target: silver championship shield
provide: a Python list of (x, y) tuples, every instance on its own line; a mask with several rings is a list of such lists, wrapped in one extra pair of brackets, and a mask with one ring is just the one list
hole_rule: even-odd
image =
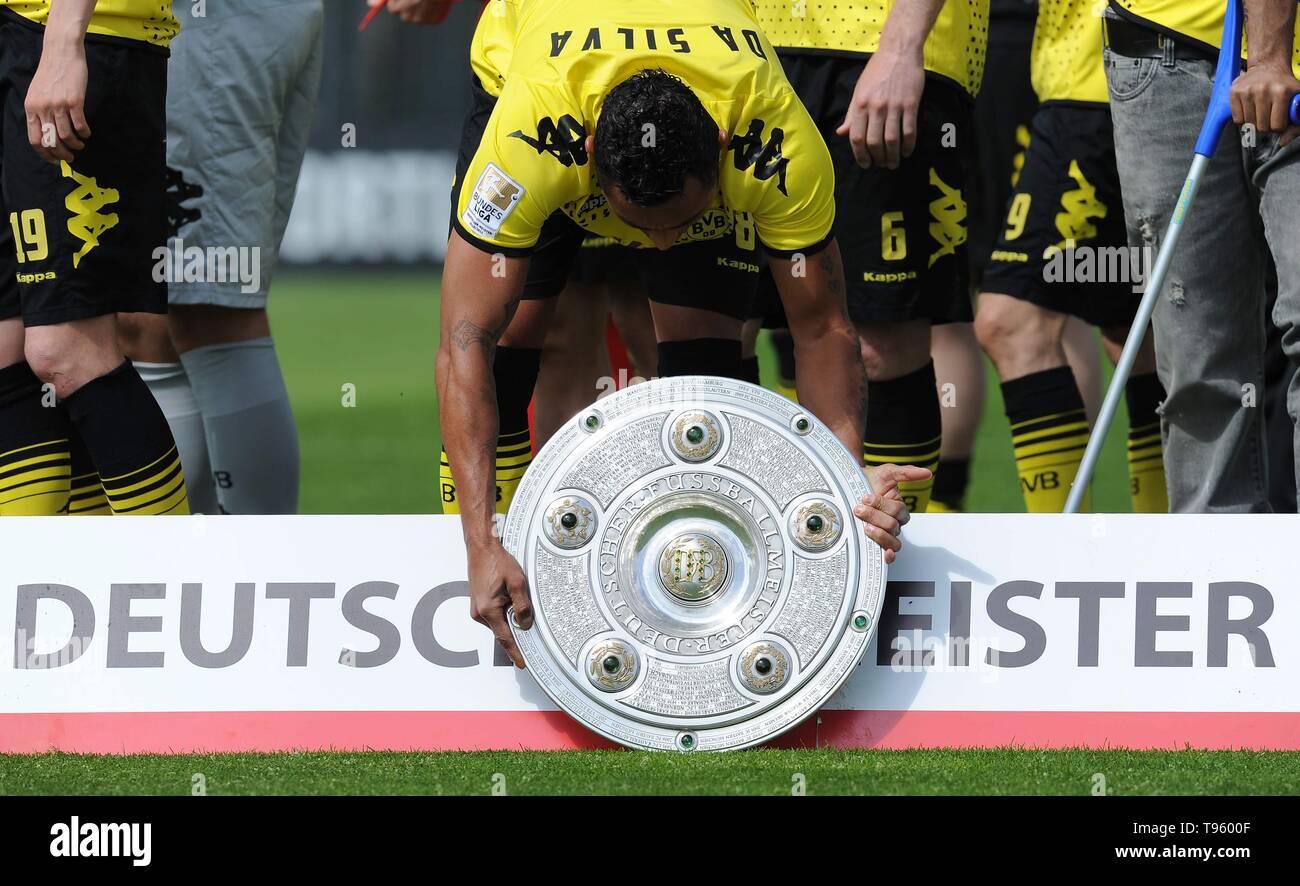
[(540, 452), (523, 479), (506, 518), (503, 540), (528, 575), (535, 612), (534, 628), (514, 631), (530, 672), (557, 705), (598, 733), (632, 748), (685, 751), (738, 749), (771, 740), (816, 711), (840, 687), (861, 659), (878, 621), (886, 578), (883, 550), (865, 536), (851, 509), (870, 490), (859, 465), (829, 429), (792, 401), (756, 386), (713, 377), (683, 377), (638, 384), (605, 398), (566, 424)]

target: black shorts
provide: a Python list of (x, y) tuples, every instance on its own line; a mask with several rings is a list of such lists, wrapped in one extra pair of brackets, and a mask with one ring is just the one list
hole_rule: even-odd
[[(721, 237), (694, 241), (665, 250), (621, 246), (583, 247), (590, 234), (558, 210), (546, 220), (531, 253), (523, 300), (557, 297), (571, 278), (593, 283), (603, 273), (619, 273), (619, 279), (638, 280), (650, 302), (711, 310), (742, 321), (750, 316), (758, 288), (759, 268), (765, 263), (752, 221), (743, 212), (727, 219)], [(476, 77), (472, 77), (472, 101), (463, 129), (451, 199), (453, 216), (459, 201), (459, 188), (481, 140), (496, 99), (483, 90)]]
[[(835, 168), (836, 235), (843, 260), (850, 317), (858, 323), (884, 323), (926, 319), (936, 323), (971, 320), (967, 250), (967, 211), (963, 194), (969, 172), (968, 152), (961, 147), (972, 137), (972, 100), (962, 88), (943, 78), (929, 76), (918, 116), (917, 148), (898, 170), (864, 169), (856, 164), (848, 138), (834, 132), (843, 121), (865, 59), (781, 50), (780, 58), (788, 78), (826, 141)], [(762, 302), (771, 304), (770, 283), (765, 282)]]
[(1017, 10), (1006, 14), (992, 13), (990, 18), (989, 41), (983, 85), (974, 109), (976, 170), (968, 182), (969, 230), (968, 255), (973, 286), (980, 287), (988, 257), (1002, 230), (1008, 200), (1029, 142), (1031, 121), (1039, 103), (1031, 82), (1031, 54), (1035, 24), (1034, 9), (1019, 0), (1010, 0)]
[(165, 184), (166, 51), (122, 40), (86, 39), (88, 74), (85, 114), (92, 133), (71, 166), (48, 164), (28, 143), (24, 101), (40, 56), (44, 30), (0, 9), (0, 217), (0, 320), (22, 316), (25, 326), (49, 325), (120, 312), (166, 313), (167, 291), (154, 251), (166, 245)]
[(1096, 326), (1130, 325), (1140, 301), (1141, 265), (1131, 261), (1114, 147), (1111, 117), (1108, 107), (1048, 103), (1035, 114), (1025, 162), (1004, 216), (1004, 225), (985, 272), (983, 291), (1013, 296), (1059, 312), (1077, 316)]
[(635, 284), (639, 280), (633, 257), (636, 250), (602, 237), (588, 235), (582, 242), (570, 270), (569, 279), (575, 283), (588, 284)]

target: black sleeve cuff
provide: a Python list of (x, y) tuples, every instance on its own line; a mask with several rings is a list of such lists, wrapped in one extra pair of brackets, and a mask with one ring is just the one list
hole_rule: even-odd
[(802, 248), (790, 250), (780, 250), (769, 247), (766, 243), (762, 244), (765, 254), (770, 258), (791, 259), (797, 255), (811, 256), (819, 253), (828, 247), (836, 236), (833, 227), (824, 238), (812, 245)]
[(521, 258), (530, 256), (535, 251), (535, 246), (516, 248), (502, 246), (482, 240), (471, 233), (462, 225), (458, 217), (453, 215), (451, 220), (454, 230), (468, 243), (483, 252), (494, 255), (499, 254), (512, 258)]

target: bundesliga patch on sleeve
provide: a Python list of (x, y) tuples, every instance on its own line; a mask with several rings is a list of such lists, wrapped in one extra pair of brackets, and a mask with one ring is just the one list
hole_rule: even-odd
[(505, 220), (513, 211), (525, 192), (524, 187), (505, 173), (495, 163), (488, 163), (469, 197), (468, 203), (462, 215), (462, 221), (470, 232), (487, 240), (497, 236)]

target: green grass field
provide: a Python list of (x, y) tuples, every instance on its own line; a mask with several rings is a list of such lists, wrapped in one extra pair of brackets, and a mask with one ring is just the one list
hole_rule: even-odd
[[(1300, 754), (1219, 752), (1032, 751), (1009, 750), (874, 752), (762, 750), (715, 756), (679, 756), (627, 752), (394, 754), (376, 753), (105, 757), (59, 754), (28, 757), (0, 756), (0, 794), (189, 794), (197, 772), (211, 794), (488, 794), (499, 784), (510, 794), (790, 794), (801, 773), (807, 794), (1090, 794), (1100, 773), (1111, 794), (1300, 794)], [(433, 274), (347, 273), (283, 275), (271, 300), (273, 323), (300, 431), (303, 461), (302, 510), (309, 513), (417, 513), (435, 511), (438, 438), (433, 370), (437, 335), (437, 277)], [(990, 373), (984, 421), (976, 448), (968, 507), (982, 512), (1023, 510), (998, 388)], [(1117, 435), (1106, 452), (1094, 493), (1098, 510), (1128, 511), (1122, 440)], [(763, 355), (765, 376), (775, 369), (770, 350)], [(349, 390), (355, 397), (355, 407), (342, 405)]]
[[(302, 510), (306, 513), (426, 513), (440, 508), (435, 490), (439, 441), (433, 369), (438, 333), (437, 275), (430, 273), (351, 272), (286, 274), (277, 280), (271, 303), (273, 325), (300, 432), (302, 452)], [(975, 449), (967, 509), (982, 512), (1017, 512), (1023, 509), (999, 387), (991, 368), (986, 377), (985, 415)], [(1122, 418), (1108, 443), (1094, 486), (1094, 508), (1106, 512), (1129, 511), (1123, 437), (1127, 418)], [(761, 353), (765, 379), (775, 376), (775, 357), (766, 346)], [(344, 407), (344, 385), (355, 385), (355, 407)]]
[(1300, 793), (1300, 756), (1285, 753), (980, 750), (976, 751), (854, 751), (766, 749), (719, 755), (686, 756), (637, 752), (319, 753), (104, 757), (59, 754), (21, 758), (0, 756), (0, 794), (190, 794), (198, 774), (208, 794), (424, 794), (486, 795), (499, 785), (509, 794), (586, 795), (629, 794), (706, 795), (789, 795), (798, 784), (810, 795), (855, 794), (1091, 795), (1100, 785), (1108, 795), (1243, 795)]

